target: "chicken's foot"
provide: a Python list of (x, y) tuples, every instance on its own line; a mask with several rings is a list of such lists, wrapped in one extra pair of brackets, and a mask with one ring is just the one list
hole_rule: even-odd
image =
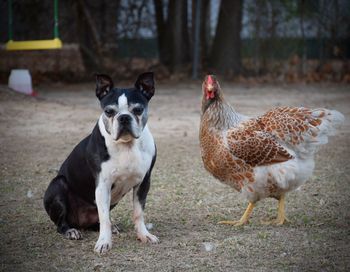
[(220, 224), (225, 224), (237, 226), (241, 226), (248, 223), (249, 218), (255, 205), (254, 203), (250, 202), (246, 210), (240, 220), (236, 221), (221, 221), (217, 223)]
[(269, 221), (263, 222), (263, 224), (270, 225), (270, 224), (279, 225), (283, 225), (284, 223), (289, 221), (285, 214), (285, 194), (282, 194), (279, 200), (278, 207), (278, 213), (277, 218)]

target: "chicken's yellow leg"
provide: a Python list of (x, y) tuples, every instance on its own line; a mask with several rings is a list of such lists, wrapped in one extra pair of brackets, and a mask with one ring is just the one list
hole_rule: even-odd
[(279, 200), (278, 207), (278, 213), (277, 218), (271, 221), (265, 222), (263, 223), (266, 224), (270, 224), (283, 225), (285, 221), (289, 221), (286, 216), (285, 213), (285, 194), (282, 194)]
[(236, 221), (221, 221), (217, 223), (220, 224), (226, 224), (230, 225), (239, 226), (246, 224), (248, 221), (253, 209), (255, 205), (254, 203), (250, 202), (246, 210), (240, 220)]

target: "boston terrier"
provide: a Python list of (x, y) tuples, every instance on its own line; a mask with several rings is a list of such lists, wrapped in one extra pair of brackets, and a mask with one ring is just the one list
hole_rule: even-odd
[(114, 88), (112, 79), (108, 76), (100, 74), (96, 76), (96, 93), (103, 111), (91, 134), (84, 139), (76, 146), (62, 165), (57, 176), (50, 182), (44, 197), (44, 206), (51, 219), (57, 226), (57, 231), (69, 239), (81, 239), (82, 235), (78, 229), (100, 229), (99, 237), (94, 249), (98, 253), (104, 253), (112, 248), (112, 233), (113, 229), (110, 218), (110, 211), (121, 199), (126, 193), (133, 189), (133, 219), (138, 239), (143, 242), (158, 243), (158, 238), (150, 233), (146, 228), (143, 215), (146, 199), (150, 186), (150, 175), (156, 159), (156, 146), (152, 135), (147, 125), (148, 115), (148, 103), (155, 92), (153, 72), (140, 74), (133, 88)]

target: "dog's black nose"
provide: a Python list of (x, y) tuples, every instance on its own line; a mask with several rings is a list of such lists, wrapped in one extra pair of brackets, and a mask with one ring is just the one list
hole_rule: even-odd
[(119, 116), (118, 119), (119, 123), (122, 124), (126, 124), (130, 123), (131, 119), (130, 115), (127, 114), (123, 114)]

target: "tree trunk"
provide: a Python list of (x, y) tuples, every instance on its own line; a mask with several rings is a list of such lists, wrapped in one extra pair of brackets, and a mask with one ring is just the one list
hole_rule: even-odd
[(193, 39), (193, 44), (192, 48), (193, 52), (192, 71), (192, 78), (197, 80), (198, 76), (198, 72), (200, 68), (201, 65), (200, 58), (201, 45), (200, 44), (200, 34), (201, 20), (200, 22), (202, 7), (201, 9), (202, 1), (203, 0), (194, 0), (192, 1), (193, 5), (192, 19), (193, 33), (192, 35)]
[(99, 28), (101, 35), (101, 41), (104, 45), (106, 43), (107, 39), (107, 9), (106, 0), (101, 0), (99, 3), (99, 11), (101, 23), (99, 24)]
[(233, 73), (237, 75), (241, 72), (241, 41), (240, 34), (242, 26), (242, 0), (222, 0), (221, 2), (218, 23), (214, 40), (210, 61), (210, 67), (216, 71), (230, 76)]
[(164, 64), (165, 65), (169, 65), (170, 63), (170, 44), (169, 40), (170, 38), (169, 31), (167, 31), (167, 22), (165, 18), (164, 17), (164, 5), (162, 0), (154, 0), (155, 11), (156, 15), (157, 38), (158, 44), (158, 49), (160, 62)]
[(260, 51), (261, 41), (260, 37), (261, 27), (261, 13), (263, 8), (262, 7), (262, 1), (257, 1), (255, 9), (255, 17), (254, 24), (255, 28), (254, 47), (254, 59), (255, 75), (259, 75), (261, 70), (261, 56)]
[(210, 19), (211, 21), (210, 14), (210, 0), (202, 0), (201, 11), (201, 27), (200, 31), (201, 47), (200, 52), (201, 50), (201, 63), (202, 67), (205, 66), (208, 60), (209, 50), (209, 45), (211, 36), (210, 29)]
[(172, 72), (178, 72), (189, 59), (190, 55), (189, 48), (189, 38), (187, 16), (187, 0), (169, 0), (168, 9), (168, 17), (166, 21), (163, 12), (164, 5), (162, 0), (154, 0), (154, 2), (156, 13), (156, 19), (158, 38), (158, 46), (160, 61), (165, 65), (169, 67)]
[(305, 0), (299, 0), (300, 21), (300, 25), (302, 42), (302, 58), (300, 70), (300, 74), (303, 76), (305, 75), (306, 69), (306, 40), (304, 27), (305, 7)]
[(170, 0), (169, 5), (169, 20), (169, 27), (168, 31), (170, 31), (171, 35), (171, 52), (172, 50), (171, 59), (171, 70), (174, 72), (178, 72), (189, 59), (190, 55), (189, 50), (189, 41), (187, 13), (187, 0)]

